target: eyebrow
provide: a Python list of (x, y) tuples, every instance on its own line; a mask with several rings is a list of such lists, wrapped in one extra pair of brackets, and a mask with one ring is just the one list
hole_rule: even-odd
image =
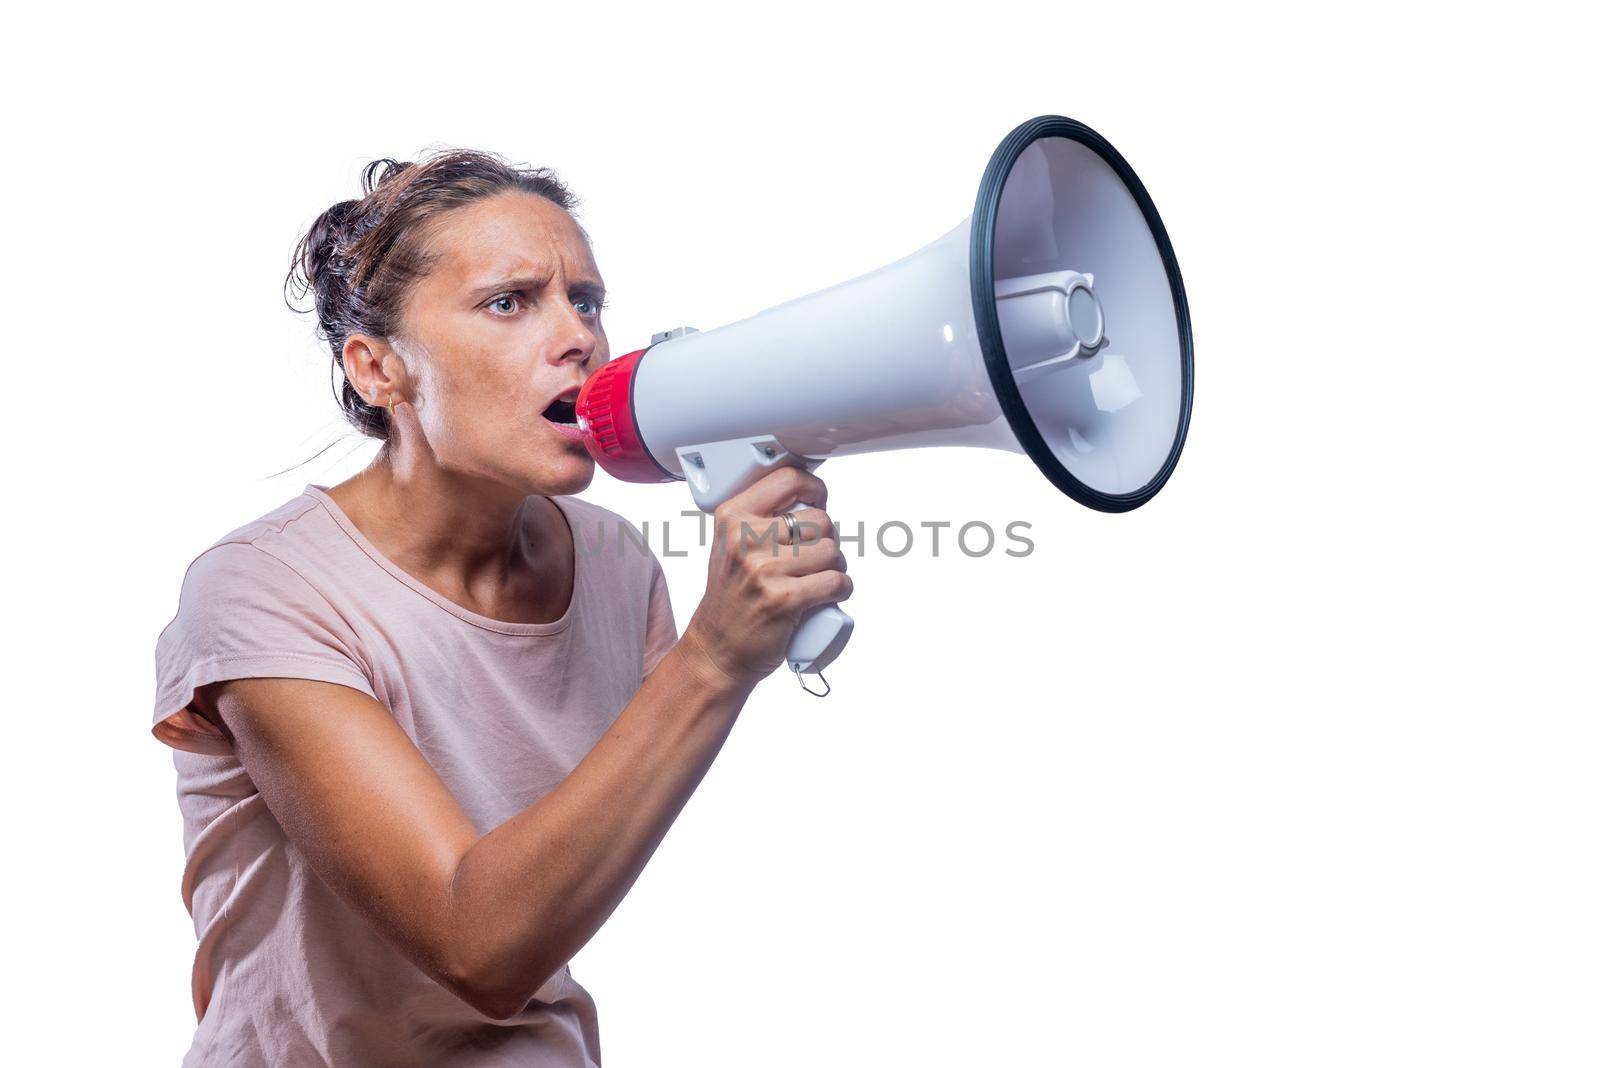
[[(524, 276), (504, 278), (476, 287), (470, 291), (474, 300), (487, 298), (498, 293), (543, 289), (551, 279), (547, 276)], [(603, 302), (606, 290), (603, 284), (597, 280), (589, 279), (578, 279), (570, 284), (568, 288), (569, 295), (583, 296)]]

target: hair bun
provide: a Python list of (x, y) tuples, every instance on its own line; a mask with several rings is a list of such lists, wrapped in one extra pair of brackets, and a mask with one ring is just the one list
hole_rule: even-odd
[(363, 169), (361, 185), (364, 195), (370, 195), (415, 166), (412, 162), (398, 160), (391, 158), (381, 158), (370, 162)]
[(315, 308), (296, 308), (302, 311), (311, 311), (323, 305), (322, 290), (343, 273), (334, 262), (342, 248), (348, 248), (351, 240), (351, 222), (360, 205), (358, 200), (345, 200), (337, 203), (319, 215), (300, 240), (291, 258), (291, 268), (286, 284), (292, 306), (309, 295), (313, 297)]

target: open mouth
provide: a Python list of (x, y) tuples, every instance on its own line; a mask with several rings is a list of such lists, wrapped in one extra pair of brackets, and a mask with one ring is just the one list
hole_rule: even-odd
[(573, 387), (553, 400), (541, 413), (543, 418), (557, 434), (573, 442), (582, 442), (583, 438), (576, 414), (576, 403), (581, 387)]
[(550, 406), (539, 413), (559, 427), (569, 427), (578, 428), (578, 386), (572, 388), (550, 402)]
[(575, 407), (576, 393), (571, 396), (558, 398), (551, 403), (542, 413), (543, 418), (559, 425), (576, 426), (576, 411)]

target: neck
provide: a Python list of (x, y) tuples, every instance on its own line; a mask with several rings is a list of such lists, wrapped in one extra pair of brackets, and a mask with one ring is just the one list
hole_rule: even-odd
[(470, 593), (481, 591), (490, 601), (512, 574), (529, 569), (533, 556), (517, 514), (526, 494), (498, 482), (441, 468), (432, 459), (386, 446), (372, 464), (357, 475), (327, 491), (363, 533), (386, 556), (413, 575), (430, 577), (436, 584)]

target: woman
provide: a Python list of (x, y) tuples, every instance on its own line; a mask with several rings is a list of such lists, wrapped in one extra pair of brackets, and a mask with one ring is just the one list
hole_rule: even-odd
[[(600, 1061), (594, 1003), (565, 966), (617, 906), (711, 763), (753, 687), (776, 666), (803, 610), (850, 594), (819, 479), (794, 469), (774, 472), (720, 509), (706, 594), (678, 640), (659, 562), (620, 539), (615, 515), (573, 497), (594, 473), (573, 425), (571, 403), (584, 379), (609, 358), (602, 281), (567, 191), (553, 174), (458, 150), (408, 164), (383, 159), (366, 168), (362, 197), (330, 207), (302, 239), (290, 280), (312, 295), (352, 423), (385, 443), (369, 468), (335, 487), (316, 486), (221, 539), (190, 564), (177, 613), (157, 643), (156, 737), (174, 747), (188, 856), (182, 888), (199, 936), (192, 986), (199, 1026), (186, 1064), (589, 1065)], [(822, 533), (779, 553), (735, 532), (742, 523), (791, 544), (778, 515), (801, 504), (799, 530)]]

